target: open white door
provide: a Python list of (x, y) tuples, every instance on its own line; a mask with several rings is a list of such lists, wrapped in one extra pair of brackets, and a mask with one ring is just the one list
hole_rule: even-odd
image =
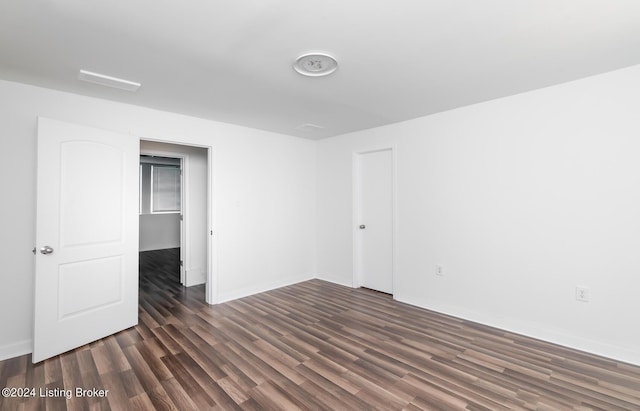
[(35, 363), (138, 324), (138, 183), (139, 143), (137, 139), (129, 136), (44, 118), (38, 118), (38, 146), (35, 287), (34, 342), (32, 359)]

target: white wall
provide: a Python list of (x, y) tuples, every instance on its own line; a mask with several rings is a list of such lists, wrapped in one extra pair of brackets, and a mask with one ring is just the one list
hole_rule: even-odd
[(31, 351), (33, 304), (33, 255), (30, 250), (35, 246), (36, 115), (129, 134), (131, 138), (158, 139), (179, 143), (213, 147), (214, 189), (213, 193), (214, 229), (215, 238), (214, 263), (219, 278), (215, 285), (220, 301), (304, 280), (313, 277), (315, 240), (315, 186), (309, 183), (315, 180), (315, 143), (311, 141), (129, 105), (86, 97), (0, 80), (0, 151), (5, 154), (0, 170), (3, 176), (3, 192), (9, 194), (12, 201), (0, 201), (0, 214), (3, 218), (0, 234), (0, 261), (4, 262), (0, 275), (0, 320), (2, 324), (0, 335), (0, 360)]
[[(167, 214), (141, 214), (139, 217), (139, 251), (161, 250), (171, 248), (180, 248), (180, 214), (176, 213), (169, 213)], [(202, 267), (206, 267), (206, 238), (202, 241), (204, 249), (205, 263)]]
[[(355, 223), (352, 219), (352, 152), (392, 144), (397, 148), (397, 269), (395, 276), (395, 298), (401, 301), (630, 362), (640, 365), (640, 297), (640, 71), (640, 65), (627, 69), (380, 128), (358, 132), (318, 142), (318, 270), (322, 279), (352, 285), (352, 236)], [(574, 288), (579, 285), (591, 288), (591, 303), (577, 302)], [(446, 276), (435, 276), (435, 264), (443, 264)]]

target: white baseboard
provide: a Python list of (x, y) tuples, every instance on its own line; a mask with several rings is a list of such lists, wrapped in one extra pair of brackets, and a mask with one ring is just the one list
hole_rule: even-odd
[(502, 318), (492, 318), (472, 312), (453, 307), (435, 306), (426, 305), (416, 301), (398, 299), (398, 301), (404, 303), (461, 319), (470, 321), (509, 332), (544, 341), (577, 350), (601, 356), (610, 359), (634, 365), (640, 367), (640, 351), (632, 348), (619, 345), (614, 345), (600, 341), (596, 341), (579, 336), (569, 334), (559, 330), (545, 327), (539, 324), (533, 324), (513, 319), (509, 320)]
[(0, 346), (0, 361), (32, 353), (33, 344), (32, 340), (24, 340), (24, 341), (2, 346)]
[(185, 271), (186, 277), (186, 282), (185, 286), (188, 287), (196, 285), (205, 284), (207, 279), (206, 275), (200, 267), (196, 267), (194, 268), (190, 268)]
[(319, 275), (317, 275), (313, 278), (320, 280), (325, 281), (330, 283), (347, 287), (352, 288), (354, 288), (353, 285), (352, 281), (346, 282), (341, 279), (336, 279)]
[(222, 303), (256, 294), (291, 285), (317, 278), (311, 274), (306, 274), (308, 275), (299, 276), (282, 280), (268, 284), (258, 285), (254, 285), (235, 290), (231, 292), (219, 294), (219, 299), (218, 303)]

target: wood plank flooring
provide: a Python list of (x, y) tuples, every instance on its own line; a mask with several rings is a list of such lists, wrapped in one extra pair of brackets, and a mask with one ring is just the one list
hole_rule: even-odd
[[(29, 398), (0, 398), (0, 410), (169, 410), (292, 410), (296, 409), (331, 410), (640, 410), (640, 368), (394, 302), (390, 296), (365, 289), (352, 289), (317, 280), (313, 280), (215, 306), (204, 304), (204, 285), (186, 289), (178, 284), (177, 252), (141, 252), (139, 325), (33, 366), (28, 355), (0, 362), (0, 387), (41, 389), (54, 395)], [(105, 397), (76, 397), (75, 388), (109, 390)], [(62, 396), (67, 390), (75, 390), (68, 400)]]

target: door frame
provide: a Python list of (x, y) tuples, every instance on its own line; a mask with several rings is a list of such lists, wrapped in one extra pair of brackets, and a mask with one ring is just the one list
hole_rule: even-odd
[[(146, 141), (190, 147), (202, 148), (207, 150), (207, 191), (206, 195), (207, 223), (206, 231), (207, 235), (207, 242), (206, 247), (207, 253), (205, 295), (205, 302), (208, 304), (217, 304), (219, 299), (218, 292), (217, 264), (213, 263), (217, 260), (217, 240), (214, 234), (214, 230), (216, 211), (216, 206), (214, 200), (215, 167), (213, 163), (215, 159), (215, 150), (213, 146), (191, 143), (188, 138), (177, 140), (179, 139), (148, 138), (138, 134), (139, 145), (141, 141)], [(158, 156), (183, 157), (188, 158), (188, 154), (159, 150), (145, 150), (140, 153), (150, 153), (155, 152)], [(183, 192), (183, 196), (187, 196), (188, 188), (187, 170), (184, 170), (183, 181), (185, 181)], [(188, 225), (185, 224), (185, 242), (187, 242)], [(187, 265), (186, 256), (183, 264)], [(184, 223), (188, 217), (185, 217)]]
[(395, 295), (396, 289), (397, 258), (396, 253), (397, 249), (396, 245), (397, 233), (397, 149), (395, 144), (370, 147), (370, 148), (356, 150), (352, 152), (352, 202), (353, 206), (352, 215), (353, 262), (352, 287), (357, 288), (362, 287), (362, 276), (360, 259), (362, 247), (359, 230), (360, 219), (361, 215), (361, 207), (360, 160), (362, 155), (384, 151), (391, 151), (392, 213), (392, 295)]
[(140, 155), (154, 156), (168, 158), (175, 158), (180, 160), (181, 180), (180, 179), (181, 187), (181, 206), (180, 213), (181, 217), (180, 230), (180, 258), (182, 262), (180, 273), (180, 281), (183, 286), (186, 280), (186, 268), (190, 266), (189, 261), (189, 253), (187, 252), (189, 245), (189, 231), (187, 222), (189, 218), (185, 212), (187, 208), (187, 203), (189, 198), (188, 194), (189, 190), (188, 184), (189, 155), (183, 153), (167, 152), (160, 150), (144, 150), (140, 149)]

